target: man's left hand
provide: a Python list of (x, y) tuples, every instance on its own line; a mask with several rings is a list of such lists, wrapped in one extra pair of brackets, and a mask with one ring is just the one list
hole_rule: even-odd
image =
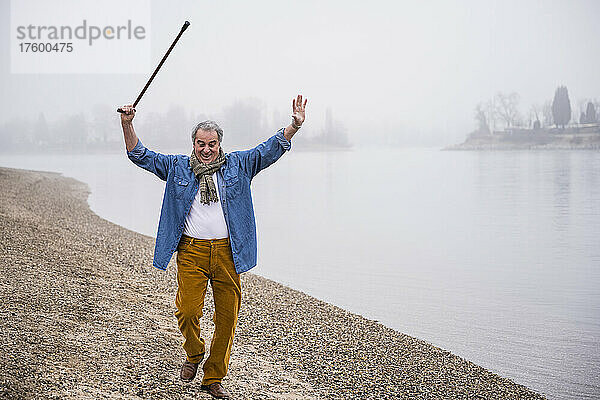
[(294, 125), (300, 127), (303, 123), (305, 119), (305, 108), (307, 103), (307, 99), (303, 100), (302, 95), (298, 94), (297, 98), (293, 99), (292, 106), (293, 112), (292, 116)]

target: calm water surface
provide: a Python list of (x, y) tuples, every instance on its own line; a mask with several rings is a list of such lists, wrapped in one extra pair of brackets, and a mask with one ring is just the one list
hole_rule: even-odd
[[(253, 188), (259, 235), (259, 266), (252, 271), (270, 278), (434, 344), (555, 399), (600, 399), (600, 152), (444, 152), (434, 149), (371, 149), (358, 151), (324, 153), (292, 152), (255, 178)], [(155, 235), (164, 183), (130, 163), (123, 154), (83, 156), (0, 156), (0, 166), (57, 171), (85, 182), (91, 187), (90, 206), (96, 213), (116, 223), (148, 235)]]

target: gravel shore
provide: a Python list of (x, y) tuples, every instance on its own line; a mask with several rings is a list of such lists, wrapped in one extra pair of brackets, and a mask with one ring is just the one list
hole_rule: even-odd
[[(200, 378), (186, 385), (179, 381), (179, 369), (184, 357), (181, 337), (174, 317), (176, 284), (174, 262), (165, 273), (152, 267), (154, 239), (128, 230), (100, 218), (87, 205), (88, 188), (85, 184), (58, 174), (0, 168), (0, 296), (0, 398), (17, 399), (113, 398), (120, 399), (206, 399), (211, 397), (200, 391)], [(251, 273), (242, 274), (243, 300), (228, 375), (222, 383), (236, 399), (543, 399), (541, 395), (444, 350)], [(212, 297), (209, 289), (201, 322), (208, 343), (212, 329)]]

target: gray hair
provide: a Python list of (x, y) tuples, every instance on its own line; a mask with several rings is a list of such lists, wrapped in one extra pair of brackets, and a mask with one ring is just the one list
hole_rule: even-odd
[(192, 143), (194, 143), (196, 138), (196, 133), (198, 130), (209, 131), (215, 131), (217, 134), (219, 143), (223, 142), (222, 141), (223, 135), (223, 131), (221, 127), (214, 121), (210, 120), (206, 120), (199, 123), (192, 129), (191, 135)]

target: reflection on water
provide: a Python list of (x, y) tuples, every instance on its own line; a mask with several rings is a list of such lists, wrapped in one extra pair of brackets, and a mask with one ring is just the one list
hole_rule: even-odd
[[(356, 152), (312, 153), (292, 152), (254, 179), (254, 200), (259, 232), (259, 265), (254, 271), (449, 350), (513, 380), (557, 399), (600, 398), (600, 266), (600, 152), (442, 152), (431, 149), (369, 150), (367, 157)], [(162, 182), (132, 165), (123, 154), (106, 156), (18, 157), (0, 156), (0, 165), (59, 171), (88, 183), (93, 190), (89, 202), (93, 210), (109, 220), (151, 236), (155, 234), (163, 187)]]

